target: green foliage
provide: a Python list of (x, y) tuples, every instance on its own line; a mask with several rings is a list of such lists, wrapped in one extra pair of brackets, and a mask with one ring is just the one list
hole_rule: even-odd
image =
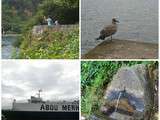
[(108, 61), (83, 61), (81, 64), (81, 92), (82, 96), (81, 101), (81, 109), (82, 113), (89, 115), (97, 110), (103, 102), (102, 96), (103, 96), (104, 89), (111, 80), (113, 76), (118, 70), (120, 67), (125, 66), (131, 66), (137, 64), (148, 64), (151, 62), (145, 61), (114, 61), (116, 62)]
[(18, 57), (18, 48), (17, 47), (13, 48), (12, 53), (11, 59), (12, 58), (13, 58), (17, 59)]
[(10, 0), (3, 0), (2, 3), (2, 27), (5, 32), (10, 33), (8, 32), (15, 33), (21, 33), (22, 29), (23, 31), (23, 26), (25, 26), (26, 21), (27, 21), (34, 15), (36, 11), (38, 6), (43, 0), (14, 0), (16, 1)]
[(19, 58), (28, 59), (50, 59), (54, 58), (59, 59), (74, 59), (79, 57), (79, 35), (78, 26), (76, 29), (72, 29), (68, 31), (56, 31), (48, 30), (44, 32), (41, 36), (37, 37), (32, 36), (31, 33), (28, 33), (22, 36), (21, 38), (23, 42), (21, 45), (20, 50)]
[(35, 25), (39, 25), (46, 24), (44, 20), (44, 16), (48, 17), (46, 16), (51, 15), (53, 20), (57, 20), (62, 24), (73, 24), (78, 22), (79, 20), (79, 0), (13, 0), (3, 0), (2, 3), (2, 26), (3, 30), (9, 32), (18, 33), (25, 32), (31, 29)]
[(51, 16), (53, 20), (53, 21), (58, 20), (60, 24), (74, 24), (78, 22), (79, 20), (79, 1), (77, 0), (71, 1), (73, 0), (56, 0), (58, 1), (54, 0), (47, 0), (43, 1), (43, 3), (39, 5), (36, 15), (27, 23), (26, 28), (31, 27), (34, 25), (39, 24), (46, 24), (44, 20), (44, 16)]
[(15, 48), (19, 48), (22, 42), (23, 42), (21, 38), (22, 37), (16, 37), (18, 38), (14, 41), (16, 42), (13, 42), (13, 45)]

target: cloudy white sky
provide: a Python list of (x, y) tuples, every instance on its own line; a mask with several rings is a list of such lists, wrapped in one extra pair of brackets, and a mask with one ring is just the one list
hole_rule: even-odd
[(13, 99), (17, 99), (15, 100), (22, 102), (26, 102), (28, 98), (29, 99), (31, 95), (35, 96), (38, 90), (42, 89), (43, 92), (41, 94), (44, 100), (59, 100), (78, 99), (79, 97), (79, 90), (80, 70), (80, 66), (78, 61), (60, 61), (62, 60), (54, 61), (43, 61), (45, 60), (37, 61), (21, 61), (17, 60), (15, 61), (2, 61), (2, 107), (5, 108), (11, 107)]

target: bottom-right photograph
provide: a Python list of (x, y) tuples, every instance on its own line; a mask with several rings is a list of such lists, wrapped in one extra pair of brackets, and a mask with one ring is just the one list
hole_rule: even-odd
[(158, 61), (82, 61), (81, 64), (81, 120), (158, 120), (158, 88), (159, 90), (158, 83)]

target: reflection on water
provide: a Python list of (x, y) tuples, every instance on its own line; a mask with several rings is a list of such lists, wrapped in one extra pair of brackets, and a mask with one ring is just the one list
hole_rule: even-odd
[(119, 26), (118, 33), (113, 38), (141, 41), (158, 43), (158, 0), (81, 0), (82, 2), (82, 10), (81, 14), (82, 24), (81, 31), (82, 29), (82, 43), (81, 41), (82, 49), (82, 54), (86, 53), (89, 50), (94, 47), (102, 41), (95, 41), (94, 38), (98, 37), (99, 33), (99, 32), (103, 27), (104, 25), (109, 24), (110, 24), (112, 18), (115, 17), (120, 21)]
[[(16, 41), (17, 37), (15, 36), (3, 36), (2, 39), (2, 59), (10, 59), (12, 56), (14, 48), (13, 43)], [(18, 49), (14, 49), (17, 51), (18, 53)]]

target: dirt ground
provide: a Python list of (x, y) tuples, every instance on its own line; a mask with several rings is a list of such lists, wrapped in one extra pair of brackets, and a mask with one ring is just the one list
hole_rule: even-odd
[(158, 44), (150, 43), (137, 42), (133, 41), (121, 40), (117, 40), (115, 39), (111, 41), (105, 41), (96, 46), (95, 48), (91, 50), (86, 54), (82, 56), (82, 59), (158, 59)]

